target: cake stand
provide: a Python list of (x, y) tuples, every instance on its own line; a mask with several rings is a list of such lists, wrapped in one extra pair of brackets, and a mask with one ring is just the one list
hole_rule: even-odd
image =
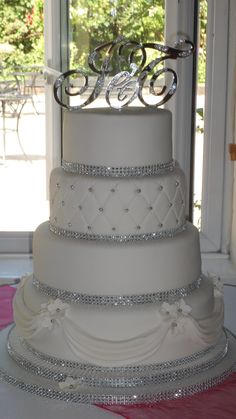
[(36, 351), (17, 334), (14, 326), (0, 331), (0, 379), (31, 394), (69, 403), (118, 405), (147, 404), (154, 403), (164, 400), (178, 399), (182, 397), (190, 396), (208, 389), (222, 382), (233, 373), (236, 359), (236, 340), (233, 334), (225, 329), (223, 335), (216, 345), (188, 357), (160, 364), (142, 365), (132, 365), (124, 367), (100, 367), (87, 363), (67, 361), (52, 357), (48, 357), (41, 353)]

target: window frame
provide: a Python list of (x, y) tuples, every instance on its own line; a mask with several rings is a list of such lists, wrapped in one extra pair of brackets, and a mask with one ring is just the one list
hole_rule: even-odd
[[(173, 156), (185, 173), (187, 185), (186, 190), (186, 202), (188, 202), (188, 206), (186, 209), (187, 215), (191, 222), (192, 214), (192, 188), (193, 142), (195, 127), (195, 103), (196, 81), (196, 56), (195, 54), (184, 60), (178, 59), (167, 64), (176, 71), (178, 78), (178, 88), (176, 93), (170, 101), (166, 104), (166, 108), (172, 112), (172, 123), (173, 127), (172, 131), (173, 141)], [(167, 45), (173, 45), (177, 40), (182, 38), (191, 40), (196, 45), (197, 41), (198, 5), (198, 0), (179, 0), (173, 3), (173, 0), (165, 0), (166, 15), (165, 36)], [(185, 121), (185, 123), (180, 123), (180, 121)]]
[(232, 201), (233, 179), (232, 162), (229, 161), (228, 149), (228, 145), (232, 140), (234, 136), (232, 119), (233, 115), (233, 91), (232, 87), (234, 83), (232, 71), (232, 61), (235, 61), (235, 53), (233, 52), (231, 35), (233, 30), (231, 18), (231, 13), (235, 10), (235, 6), (231, 0), (224, 0), (220, 2), (213, 0), (208, 0), (208, 7), (212, 9), (208, 20), (207, 41), (208, 39), (207, 52), (206, 89), (207, 92), (205, 106), (205, 134), (204, 149), (203, 172), (203, 179), (205, 179), (202, 192), (202, 213), (201, 238), (202, 252), (229, 254), (230, 231), (232, 222)]

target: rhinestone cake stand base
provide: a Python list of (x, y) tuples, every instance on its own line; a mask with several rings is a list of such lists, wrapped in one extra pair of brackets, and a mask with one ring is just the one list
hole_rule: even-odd
[[(188, 357), (168, 363), (147, 365), (141, 365), (113, 368), (97, 367), (90, 364), (68, 362), (50, 357), (43, 359), (42, 354), (34, 352), (16, 333), (14, 328), (9, 328), (0, 332), (0, 379), (18, 388), (33, 394), (51, 399), (75, 403), (98, 404), (105, 404), (109, 405), (120, 404), (154, 403), (160, 401), (180, 398), (204, 391), (220, 383), (228, 377), (234, 370), (236, 359), (236, 338), (227, 330), (216, 346)], [(70, 385), (64, 385), (69, 378)]]

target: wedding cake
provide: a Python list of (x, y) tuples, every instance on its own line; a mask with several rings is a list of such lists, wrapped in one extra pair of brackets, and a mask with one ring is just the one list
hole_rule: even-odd
[[(219, 383), (231, 373), (234, 363), (232, 338), (223, 329), (223, 304), (221, 282), (202, 275), (198, 230), (186, 218), (186, 187), (184, 173), (172, 156), (172, 114), (167, 110), (154, 107), (125, 107), (119, 110), (108, 108), (89, 108), (85, 110), (61, 104), (67, 109), (63, 113), (63, 152), (62, 165), (52, 170), (50, 178), (50, 219), (35, 230), (33, 242), (33, 273), (23, 277), (13, 303), (15, 326), (9, 333), (7, 347), (10, 357), (20, 369), (10, 373), (0, 372), (5, 380), (29, 392), (51, 398), (75, 402), (94, 403), (127, 403), (150, 402), (190, 395)], [(130, 93), (131, 87), (136, 89), (131, 99), (138, 97), (144, 102), (140, 88), (148, 72), (145, 68), (139, 78), (139, 83), (130, 81), (130, 73), (123, 72), (113, 78), (107, 88), (107, 103), (114, 85), (120, 89), (119, 97), (126, 100), (125, 89)], [(86, 104), (96, 98), (102, 86), (104, 73), (100, 73), (95, 88)], [(55, 82), (55, 90), (73, 72), (69, 71)], [(165, 96), (167, 100), (176, 90), (176, 79), (174, 74), (172, 86)], [(165, 47), (167, 52), (183, 57), (186, 52)], [(10, 371), (15, 366), (8, 361)]]
[(182, 171), (172, 159), (172, 132), (171, 115), (169, 111), (138, 108), (128, 108), (121, 111), (103, 109), (74, 112), (66, 111), (64, 117), (63, 167), (52, 170), (50, 182), (50, 221), (40, 225), (34, 234), (33, 250), (34, 274), (25, 280), (14, 299), (14, 311), (17, 331), (36, 350), (59, 358), (105, 366), (125, 366), (131, 364), (166, 362), (187, 356), (216, 344), (222, 334), (223, 308), (221, 293), (214, 290), (212, 281), (202, 277), (198, 230), (185, 219), (185, 179)]

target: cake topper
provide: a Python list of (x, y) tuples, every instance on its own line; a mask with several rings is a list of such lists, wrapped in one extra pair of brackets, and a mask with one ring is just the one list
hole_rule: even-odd
[[(78, 69), (66, 71), (57, 78), (54, 84), (54, 93), (55, 99), (61, 106), (70, 110), (77, 110), (85, 107), (93, 103), (100, 95), (102, 91), (105, 91), (105, 99), (108, 105), (115, 109), (120, 109), (129, 105), (137, 99), (145, 106), (154, 107), (159, 107), (168, 101), (173, 95), (177, 88), (177, 74), (172, 68), (164, 66), (165, 60), (189, 57), (193, 52), (194, 46), (191, 41), (184, 39), (180, 40), (172, 47), (151, 42), (141, 44), (135, 41), (131, 41), (119, 36), (116, 40), (104, 43), (94, 49), (88, 58), (88, 65), (92, 73), (90, 73), (90, 82), (96, 74), (95, 85), (89, 85), (89, 74), (82, 70)], [(75, 99), (79, 100), (79, 104), (74, 104)], [(62, 100), (59, 98), (62, 91)], [(160, 81), (165, 81), (161, 86)], [(69, 105), (67, 102), (69, 97)]]

